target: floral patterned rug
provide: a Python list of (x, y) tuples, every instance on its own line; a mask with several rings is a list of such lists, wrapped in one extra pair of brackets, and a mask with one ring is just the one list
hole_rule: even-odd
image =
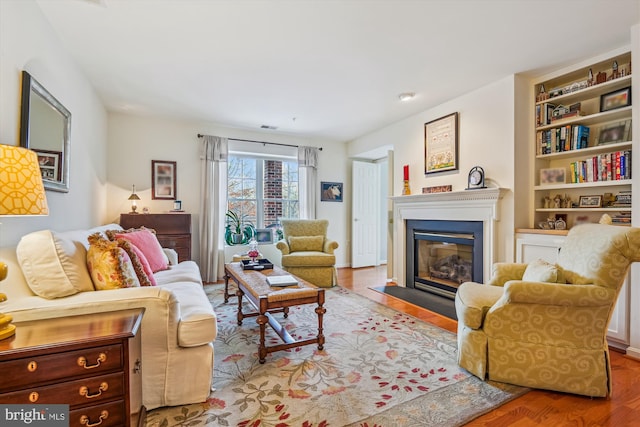
[[(307, 427), (346, 426), (370, 427), (421, 426), (459, 426), (525, 393), (527, 389), (510, 385), (481, 381), (458, 366), (456, 362), (456, 335), (389, 308), (339, 287), (326, 290), (324, 325), (326, 342), (322, 352), (312, 345), (269, 354), (265, 364), (259, 364), (257, 356), (258, 326), (254, 318), (245, 319), (241, 327), (236, 322), (237, 299), (233, 298), (225, 305), (222, 298), (223, 285), (210, 285), (205, 288), (218, 316), (218, 334), (215, 344), (214, 390), (206, 402), (178, 407), (160, 408), (149, 412), (146, 427), (190, 426), (303, 426)], [(279, 314), (274, 315), (296, 340), (317, 335), (317, 316), (314, 311), (315, 305), (291, 307), (288, 319)], [(279, 337), (268, 328), (268, 345), (281, 342)]]

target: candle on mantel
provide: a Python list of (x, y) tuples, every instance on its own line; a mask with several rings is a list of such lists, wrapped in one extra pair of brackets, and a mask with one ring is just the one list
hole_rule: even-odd
[(409, 180), (409, 165), (404, 165), (404, 179), (405, 181)]

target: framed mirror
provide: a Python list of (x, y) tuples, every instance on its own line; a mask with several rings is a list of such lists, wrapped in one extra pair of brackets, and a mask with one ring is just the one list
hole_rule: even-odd
[(69, 174), (71, 113), (52, 95), (27, 72), (22, 71), (22, 80), (20, 145), (37, 153), (45, 189), (62, 192), (69, 192)]

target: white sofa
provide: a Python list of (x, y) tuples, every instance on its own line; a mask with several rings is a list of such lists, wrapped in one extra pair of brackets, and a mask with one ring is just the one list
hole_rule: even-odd
[[(9, 276), (0, 285), (8, 300), (0, 304), (0, 312), (12, 315), (15, 322), (135, 308), (145, 308), (141, 326), (143, 403), (148, 410), (163, 406), (171, 406), (205, 401), (210, 394), (213, 364), (213, 341), (218, 333), (216, 316), (203, 288), (199, 267), (192, 261), (177, 262), (168, 269), (154, 274), (158, 285), (98, 291), (86, 290), (62, 297), (50, 299), (36, 295), (28, 284), (23, 267), (32, 281), (28, 269), (38, 269), (40, 265), (48, 264), (46, 269), (54, 274), (63, 274), (67, 277), (59, 280), (79, 289), (93, 289), (86, 265), (86, 252), (89, 246), (87, 238), (92, 233), (121, 228), (117, 223), (91, 229), (58, 233), (51, 231), (40, 231), (24, 236), (15, 250), (4, 249), (0, 255), (0, 259), (9, 265)], [(50, 262), (52, 255), (59, 266), (39, 262), (46, 256)], [(40, 239), (36, 248), (25, 255), (24, 247), (34, 248), (33, 238)], [(29, 245), (25, 244), (25, 240), (32, 239)], [(46, 281), (48, 276), (40, 274)]]

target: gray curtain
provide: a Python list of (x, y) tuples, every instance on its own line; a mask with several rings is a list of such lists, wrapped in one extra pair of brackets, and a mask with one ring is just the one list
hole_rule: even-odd
[(227, 197), (227, 174), (228, 140), (220, 137), (205, 135), (202, 139), (201, 156), (201, 183), (199, 229), (199, 241), (200, 247), (199, 258), (202, 277), (204, 282), (215, 282), (224, 275), (224, 228)]
[(318, 152), (319, 150), (315, 147), (299, 146), (298, 151), (299, 181), (299, 210), (301, 219), (316, 219), (316, 214), (317, 176)]

